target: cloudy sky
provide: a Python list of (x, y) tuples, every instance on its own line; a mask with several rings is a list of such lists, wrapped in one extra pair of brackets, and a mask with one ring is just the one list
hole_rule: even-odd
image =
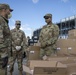
[(75, 15), (76, 15), (76, 0), (0, 0), (0, 3), (8, 3), (11, 7), (12, 8), (15, 10), (12, 12), (12, 17), (9, 21), (9, 23), (10, 29), (14, 28), (15, 24), (14, 26), (16, 20), (21, 20), (22, 24), (21, 29), (25, 32), (26, 36), (32, 36), (33, 31), (43, 26), (44, 24), (45, 26), (45, 22), (43, 16), (47, 13), (51, 13), (53, 16), (53, 22), (55, 23), (60, 21), (61, 19)]

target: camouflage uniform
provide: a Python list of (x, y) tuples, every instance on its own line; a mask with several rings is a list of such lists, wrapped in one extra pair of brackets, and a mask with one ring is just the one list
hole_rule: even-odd
[(55, 44), (58, 38), (59, 33), (59, 29), (57, 25), (55, 25), (52, 23), (51, 25), (47, 25), (43, 26), (43, 27), (40, 33), (39, 37), (39, 41), (41, 45), (40, 56), (41, 58), (46, 55), (46, 56), (50, 56), (56, 52), (56, 45)]
[[(4, 18), (2, 14), (0, 14), (0, 75), (7, 75), (7, 69), (8, 57), (10, 56), (11, 52), (11, 39), (10, 30), (8, 25), (8, 21), (5, 17)], [(0, 4), (0, 11), (5, 8), (8, 9), (10, 9), (9, 5), (7, 4)]]
[[(26, 43), (26, 38), (25, 33), (21, 30), (19, 28), (19, 30), (16, 28), (15, 28), (11, 30), (12, 38), (12, 59), (9, 61), (11, 61), (10, 66), (10, 70), (12, 73), (14, 66), (15, 61), (17, 58), (18, 67), (19, 71), (22, 71), (23, 70), (22, 66), (23, 54), (24, 51), (27, 46)], [(18, 51), (16, 50), (16, 46), (21, 46), (21, 49)], [(21, 22), (20, 21), (16, 21), (16, 24), (21, 24)]]

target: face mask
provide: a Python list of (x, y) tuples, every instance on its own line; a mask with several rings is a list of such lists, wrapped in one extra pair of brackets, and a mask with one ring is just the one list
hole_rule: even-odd
[(8, 16), (8, 18), (9, 20), (12, 16), (11, 12)]

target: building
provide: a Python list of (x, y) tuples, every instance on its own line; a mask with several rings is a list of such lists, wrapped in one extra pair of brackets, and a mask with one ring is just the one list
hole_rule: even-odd
[(76, 29), (76, 15), (72, 16), (67, 18), (61, 19), (59, 23), (55, 23), (59, 26), (60, 31), (59, 38), (67, 38), (68, 36), (68, 31), (74, 29)]

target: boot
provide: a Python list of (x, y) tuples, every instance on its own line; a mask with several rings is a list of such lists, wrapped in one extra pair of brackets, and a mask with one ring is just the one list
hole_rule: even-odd
[(19, 71), (19, 75), (23, 75), (22, 71)]

